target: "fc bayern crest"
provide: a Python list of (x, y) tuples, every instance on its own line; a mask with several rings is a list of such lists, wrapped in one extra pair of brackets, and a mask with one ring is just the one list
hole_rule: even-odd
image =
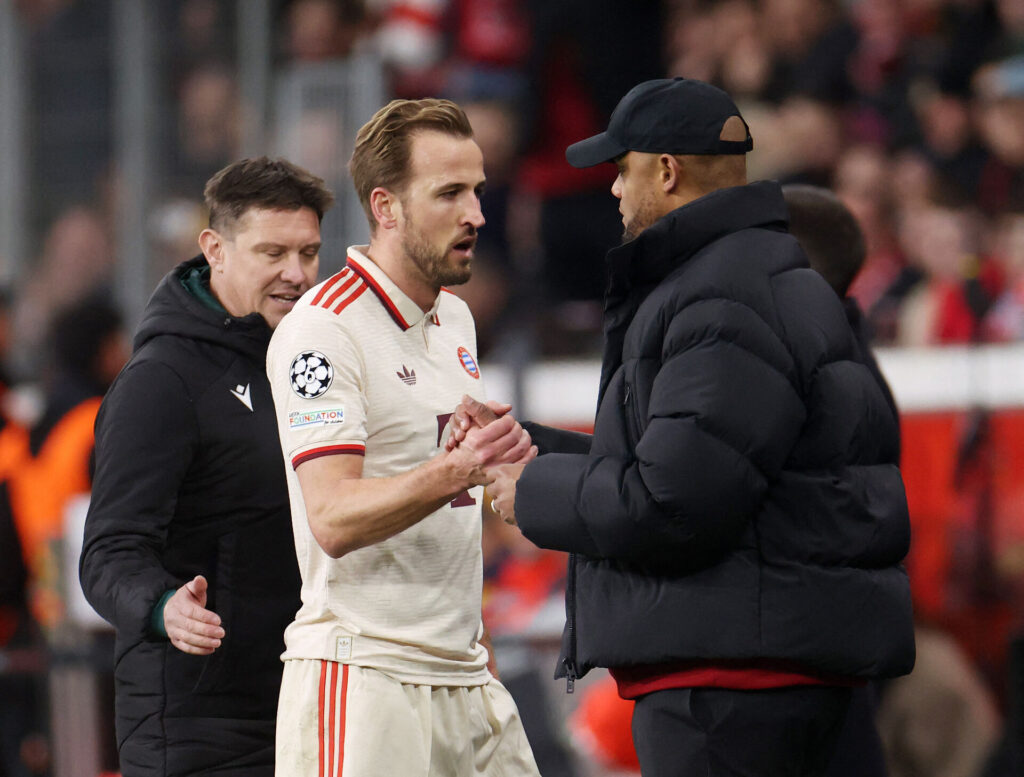
[(465, 347), (459, 347), (458, 352), (458, 357), (463, 367), (469, 375), (476, 379), (479, 379), (480, 375), (479, 369), (473, 357)]
[(300, 397), (307, 399), (312, 399), (320, 396), (326, 392), (331, 385), (334, 375), (334, 370), (326, 356), (316, 351), (307, 351), (299, 354), (293, 361), (290, 370), (290, 380), (293, 391)]

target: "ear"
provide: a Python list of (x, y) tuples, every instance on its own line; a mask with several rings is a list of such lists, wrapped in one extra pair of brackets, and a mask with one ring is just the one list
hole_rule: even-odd
[(656, 166), (657, 176), (657, 185), (664, 194), (670, 194), (674, 192), (681, 186), (683, 179), (683, 171), (678, 161), (675, 156), (668, 154), (661, 154), (658, 158)]
[(401, 209), (401, 205), (396, 195), (383, 187), (377, 187), (371, 191), (369, 200), (372, 214), (377, 223), (384, 229), (392, 229), (396, 228)]
[(224, 256), (224, 239), (217, 231), (210, 228), (206, 228), (200, 234), (198, 240), (199, 246), (207, 261), (213, 272), (223, 272)]

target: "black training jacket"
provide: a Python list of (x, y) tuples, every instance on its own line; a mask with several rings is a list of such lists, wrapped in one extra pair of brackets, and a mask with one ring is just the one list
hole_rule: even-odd
[[(265, 361), (271, 330), (258, 313), (236, 319), (207, 307), (182, 286), (181, 277), (206, 263), (199, 256), (167, 274), (150, 300), (135, 339), (133, 356), (106, 395), (96, 421), (95, 473), (80, 565), (81, 584), (89, 601), (116, 629), (116, 727), (122, 773), (127, 777), (190, 775), (272, 775), (276, 705), (282, 669), (283, 631), (298, 609), (300, 582), (292, 534), (285, 475)], [(165, 592), (179, 587), (199, 573), (209, 580), (208, 607), (220, 615), (226, 635), (220, 648), (207, 658), (182, 653), (150, 627), (154, 606)]]
[[(909, 545), (909, 519), (898, 462), (897, 421), (876, 380), (862, 362), (838, 297), (808, 263), (786, 226), (787, 214), (778, 184), (765, 182), (717, 191), (671, 212), (632, 241), (609, 252), (610, 274), (599, 404), (590, 451), (545, 454), (526, 466), (518, 485), (515, 507), (521, 531), (540, 546), (572, 552), (561, 674), (581, 675), (593, 667), (646, 666), (709, 659), (776, 659), (834, 675), (883, 678), (909, 672), (914, 656), (910, 591), (902, 561)], [(535, 430), (540, 445), (567, 452), (555, 434)]]

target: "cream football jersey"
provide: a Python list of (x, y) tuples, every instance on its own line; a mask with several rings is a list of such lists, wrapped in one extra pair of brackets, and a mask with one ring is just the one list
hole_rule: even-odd
[(295, 467), (316, 457), (336, 455), (363, 455), (363, 478), (398, 475), (439, 454), (450, 415), (465, 393), (484, 399), (471, 314), (463, 301), (444, 289), (426, 315), (359, 249), (352, 248), (345, 269), (306, 293), (277, 327), (268, 352), (268, 367), (287, 473), (296, 548), (302, 579), (302, 606), (286, 632), (284, 658), (327, 659), (378, 669), (403, 682), (438, 685), (476, 685), (488, 681), (486, 649), (480, 644), (482, 567), (480, 540), (482, 488), (469, 490), (410, 528), (386, 540), (333, 559), (322, 550), (310, 531)]

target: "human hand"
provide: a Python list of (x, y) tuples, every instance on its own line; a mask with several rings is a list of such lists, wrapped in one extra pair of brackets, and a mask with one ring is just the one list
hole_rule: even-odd
[(511, 405), (492, 400), (482, 403), (468, 395), (464, 395), (461, 402), (457, 406), (450, 422), (450, 434), (445, 445), (446, 450), (451, 451), (460, 444), (470, 429), (476, 427), (483, 427), (495, 420), (507, 414), (511, 409)]
[(197, 655), (211, 655), (220, 645), (225, 633), (219, 616), (206, 608), (208, 583), (204, 576), (199, 575), (176, 591), (167, 602), (163, 611), (164, 626), (170, 640), (175, 647), (186, 653)]
[(473, 427), (466, 434), (462, 442), (455, 448), (445, 453), (446, 462), (457, 479), (468, 487), (490, 483), (488, 469), (500, 464), (528, 460), (537, 454), (536, 446), (532, 445), (529, 435), (512, 416), (506, 415), (481, 427)]
[(486, 487), (490, 510), (500, 517), (504, 522), (514, 526), (517, 525), (514, 506), (517, 483), (525, 467), (536, 455), (536, 447), (532, 447), (533, 453), (512, 464), (505, 464), (493, 467), (486, 473), (493, 479)]

